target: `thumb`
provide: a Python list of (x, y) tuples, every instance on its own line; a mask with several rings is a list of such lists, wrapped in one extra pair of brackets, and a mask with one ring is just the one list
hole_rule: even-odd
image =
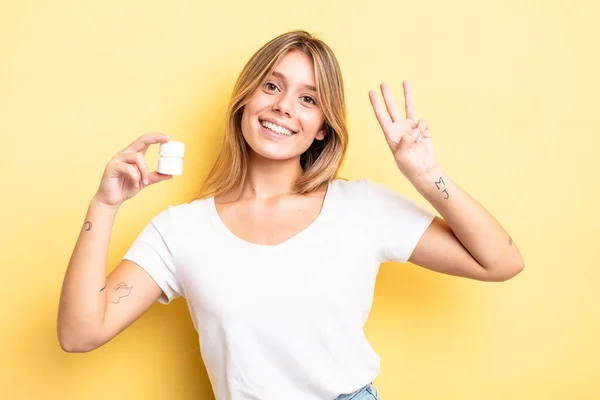
[(162, 174), (156, 171), (152, 171), (149, 176), (149, 185), (154, 184), (165, 180), (172, 179), (174, 175)]

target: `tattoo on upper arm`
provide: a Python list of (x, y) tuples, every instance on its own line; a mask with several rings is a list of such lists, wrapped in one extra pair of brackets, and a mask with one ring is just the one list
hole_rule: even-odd
[(89, 221), (86, 221), (84, 225), (85, 225), (85, 231), (87, 231), (91, 230), (92, 226), (92, 225), (91, 221), (87, 220)]
[(112, 301), (111, 299), (111, 302), (115, 304), (119, 303), (119, 302), (121, 298), (129, 296), (133, 287), (134, 286), (127, 286), (125, 282), (121, 282), (115, 286), (114, 290), (116, 294), (117, 297), (118, 295), (117, 301)]
[[(440, 177), (438, 182), (434, 182), (438, 190), (440, 190), (440, 183), (444, 185), (445, 187), (445, 182), (444, 182), (442, 177)], [(449, 197), (449, 192), (448, 194), (447, 189), (445, 189), (441, 192), (444, 193), (445, 193), (446, 197), (444, 197), (444, 199), (448, 199)]]

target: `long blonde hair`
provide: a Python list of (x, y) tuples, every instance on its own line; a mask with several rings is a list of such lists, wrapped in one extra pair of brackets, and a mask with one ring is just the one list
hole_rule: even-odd
[(297, 194), (305, 194), (313, 192), (323, 184), (337, 177), (348, 146), (348, 137), (345, 100), (343, 82), (340, 67), (334, 54), (329, 46), (306, 31), (294, 30), (283, 34), (269, 41), (252, 56), (242, 70), (233, 89), (226, 115), (226, 127), (221, 149), (202, 187), (196, 195), (194, 199), (202, 199), (227, 193), (242, 187), (245, 181), (248, 165), (248, 154), (247, 145), (241, 131), (241, 122), (243, 109), (256, 89), (268, 78), (280, 59), (293, 50), (299, 50), (312, 57), (316, 79), (317, 98), (324, 114), (324, 127), (326, 134), (324, 140), (314, 140), (310, 147), (301, 155), (300, 160), (303, 173), (295, 183), (293, 189)]

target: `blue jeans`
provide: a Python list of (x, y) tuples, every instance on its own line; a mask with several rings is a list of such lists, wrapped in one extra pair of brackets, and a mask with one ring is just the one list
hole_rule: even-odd
[(362, 388), (358, 389), (358, 390), (348, 394), (342, 394), (338, 396), (335, 400), (381, 400), (380, 396), (379, 396), (378, 392), (371, 382), (367, 385)]

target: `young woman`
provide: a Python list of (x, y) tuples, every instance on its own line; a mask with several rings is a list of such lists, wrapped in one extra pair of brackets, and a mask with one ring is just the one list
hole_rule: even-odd
[(343, 83), (336, 57), (326, 44), (303, 31), (293, 31), (274, 38), (257, 51), (242, 70), (231, 97), (223, 145), (201, 191), (193, 201), (164, 209), (143, 229), (119, 265), (106, 278), (105, 269), (112, 223), (119, 206), (147, 186), (173, 177), (150, 171), (143, 156), (150, 145), (170, 140), (161, 133), (143, 135), (113, 157), (108, 164), (98, 190), (92, 200), (64, 279), (58, 318), (58, 333), (62, 348), (70, 352), (86, 352), (102, 346), (143, 314), (156, 300), (166, 305), (179, 296), (184, 296), (199, 337), (201, 352), (217, 400), (270, 399), (327, 400), (380, 398), (371, 381), (379, 374), (379, 358), (364, 336), (363, 327), (371, 308), (376, 277), (381, 261), (410, 262), (438, 272), (485, 281), (505, 281), (524, 269), (521, 255), (507, 233), (486, 210), (454, 183), (436, 162), (427, 123), (417, 119), (409, 83), (404, 84), (406, 116), (401, 116), (388, 86), (382, 85), (385, 107), (372, 90), (369, 98), (399, 170), (444, 218), (391, 189), (368, 179), (346, 180), (337, 177), (348, 143)]

